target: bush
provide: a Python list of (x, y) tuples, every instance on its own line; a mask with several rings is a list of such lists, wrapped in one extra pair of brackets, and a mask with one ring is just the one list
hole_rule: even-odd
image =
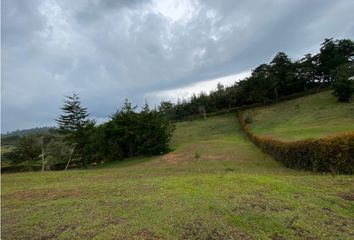
[(354, 173), (354, 132), (341, 134), (336, 136), (313, 140), (305, 140), (290, 142), (284, 142), (267, 137), (261, 137), (252, 133), (244, 120), (241, 112), (238, 112), (238, 119), (242, 127), (251, 141), (252, 141), (265, 152), (271, 155), (278, 161), (283, 163), (287, 167), (297, 169), (301, 169), (319, 172), (326, 172), (350, 174)]
[(35, 171), (39, 171), (41, 170), (41, 166), (35, 165), (9, 165), (11, 166), (2, 167), (1, 169), (1, 173), (9, 173), (18, 172)]
[(342, 79), (338, 80), (333, 83), (333, 87), (334, 91), (333, 90), (333, 95), (336, 96), (339, 102), (350, 102), (351, 98), (353, 92), (352, 81), (348, 79)]
[(350, 65), (345, 64), (343, 65), (337, 69), (335, 77), (335, 81), (332, 85), (333, 89), (333, 95), (336, 96), (339, 102), (350, 102), (352, 94), (353, 94), (354, 90), (353, 86), (353, 82), (351, 78), (354, 74), (354, 66), (350, 66)]
[(244, 120), (246, 124), (251, 124), (252, 122), (252, 118), (248, 115), (246, 116), (245, 116)]

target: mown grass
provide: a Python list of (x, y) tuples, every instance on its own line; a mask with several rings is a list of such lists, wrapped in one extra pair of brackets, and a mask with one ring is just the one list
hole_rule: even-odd
[(321, 175), (287, 169), (263, 153), (249, 141), (243, 133), (234, 115), (230, 114), (207, 119), (179, 123), (172, 140), (173, 152), (163, 156), (131, 159), (123, 162), (115, 162), (87, 170), (75, 170), (64, 172), (26, 173), (6, 174), (2, 175), (2, 239), (196, 239), (351, 239), (354, 233), (354, 176), (341, 176)]
[(269, 136), (286, 141), (307, 139), (312, 138), (320, 138), (325, 136), (332, 135), (342, 132), (354, 131), (354, 100), (350, 103), (339, 103), (334, 96), (333, 97), (330, 90), (323, 92), (276, 104), (269, 106), (250, 109), (244, 114), (250, 116), (252, 122), (248, 125), (255, 134)]

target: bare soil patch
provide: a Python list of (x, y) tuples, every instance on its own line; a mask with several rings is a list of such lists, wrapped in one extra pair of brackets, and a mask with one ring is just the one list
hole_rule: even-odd
[(341, 192), (336, 194), (338, 195), (338, 196), (345, 200), (350, 201), (354, 201), (354, 192)]

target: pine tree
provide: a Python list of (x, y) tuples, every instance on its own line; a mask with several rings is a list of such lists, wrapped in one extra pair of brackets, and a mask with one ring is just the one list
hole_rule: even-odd
[(85, 153), (88, 142), (90, 132), (94, 128), (95, 122), (89, 119), (88, 118), (87, 108), (81, 107), (81, 103), (79, 97), (75, 92), (72, 96), (66, 96), (66, 100), (64, 101), (64, 105), (61, 109), (64, 113), (56, 120), (59, 126), (59, 132), (65, 135), (65, 141), (71, 145), (72, 150), (71, 152), (76, 154), (77, 158), (81, 163), (83, 167), (86, 167), (86, 158)]
[(123, 107), (112, 116), (112, 122), (115, 129), (115, 134), (120, 146), (122, 146), (123, 152), (125, 157), (133, 157), (136, 153), (136, 142), (138, 127), (138, 122), (137, 113), (135, 112), (136, 106), (132, 106), (132, 104), (126, 99)]
[(64, 113), (64, 114), (60, 116), (57, 120), (59, 127), (59, 131), (64, 134), (69, 134), (69, 135), (74, 133), (78, 130), (86, 125), (89, 121), (87, 118), (89, 115), (86, 108), (81, 107), (81, 103), (79, 97), (76, 93), (72, 93), (74, 94), (71, 96), (66, 96), (67, 100), (64, 101), (64, 105), (61, 109)]
[(164, 114), (154, 109), (151, 110), (147, 102), (146, 101), (139, 114), (138, 119), (139, 130), (137, 135), (138, 145), (138, 154), (149, 155), (160, 154), (165, 153), (169, 151), (168, 143), (170, 139), (173, 130), (173, 126), (171, 125), (170, 120), (166, 118)]

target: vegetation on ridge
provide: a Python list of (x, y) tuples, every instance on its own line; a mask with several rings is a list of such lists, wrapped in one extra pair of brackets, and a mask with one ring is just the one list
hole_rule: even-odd
[(284, 52), (280, 52), (273, 58), (269, 64), (261, 64), (253, 70), (251, 76), (244, 79), (226, 88), (222, 85), (218, 84), (217, 89), (209, 94), (203, 92), (198, 95), (193, 95), (190, 99), (181, 101), (170, 108), (170, 115), (176, 120), (184, 119), (193, 114), (202, 114), (206, 111), (208, 113), (231, 108), (260, 103), (267, 103), (276, 101), (282, 97), (311, 90), (333, 86), (334, 90), (334, 95), (342, 102), (349, 102), (352, 94), (354, 90), (353, 86), (354, 66), (354, 41), (347, 39), (340, 40), (326, 39), (321, 45), (320, 52), (314, 55), (306, 54), (301, 60), (292, 61)]
[[(216, 91), (207, 95), (203, 93), (198, 96), (194, 95), (189, 101), (180, 102), (174, 105), (170, 102), (163, 101), (156, 109), (150, 109), (146, 103), (141, 112), (136, 112), (134, 107), (127, 101), (121, 110), (112, 115), (110, 121), (96, 127), (94, 122), (88, 119), (88, 113), (86, 109), (80, 106), (80, 102), (77, 95), (69, 97), (63, 108), (64, 113), (58, 120), (60, 132), (64, 134), (63, 138), (52, 133), (48, 136), (30, 137), (16, 140), (17, 144), (13, 152), (5, 153), (4, 158), (15, 163), (22, 163), (33, 162), (41, 158), (42, 164), (42, 169), (48, 168), (57, 169), (63, 168), (65, 164), (62, 160), (65, 154), (68, 163), (85, 166), (89, 164), (96, 164), (108, 161), (117, 160), (140, 155), (153, 155), (166, 153), (170, 150), (168, 144), (173, 128), (171, 121), (181, 120), (193, 114), (200, 113), (206, 117), (206, 113), (222, 109), (254, 104), (264, 104), (277, 101), (285, 97), (289, 97), (296, 93), (305, 93), (308, 89), (312, 90), (330, 86), (334, 88), (333, 94), (342, 102), (349, 102), (353, 91), (353, 72), (354, 42), (348, 39), (341, 40), (325, 39), (317, 55), (307, 55), (302, 59), (294, 62), (283, 52), (278, 53), (269, 64), (263, 64), (254, 69), (251, 76), (227, 88), (218, 83)], [(55, 155), (49, 152), (46, 148), (49, 142), (53, 142)], [(58, 150), (62, 153), (57, 156)], [(51, 161), (45, 159), (49, 156)], [(14, 171), (18, 168), (10, 168)], [(40, 147), (41, 151), (37, 151)]]

